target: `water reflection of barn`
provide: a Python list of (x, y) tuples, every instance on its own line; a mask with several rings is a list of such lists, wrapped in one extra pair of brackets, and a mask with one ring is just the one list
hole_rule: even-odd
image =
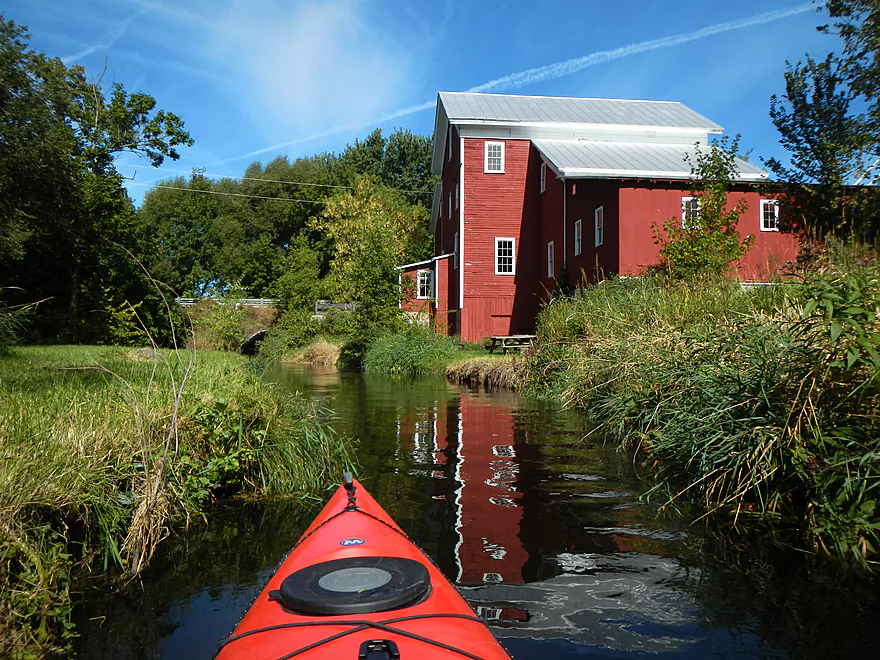
[(519, 538), (523, 512), (516, 486), (519, 469), (511, 408), (499, 406), (497, 398), (490, 402), (464, 392), (459, 400), (439, 403), (428, 419), (403, 419), (400, 426), (401, 449), (410, 451), (415, 463), (425, 466), (435, 481), (435, 498), (445, 500), (453, 517), (452, 536), (441, 540), (439, 563), (454, 566), (453, 575), (459, 583), (523, 582), (522, 570), (529, 556)]
[[(585, 484), (592, 476), (583, 474), (561, 475), (572, 480), (573, 497), (583, 498), (583, 506), (559, 507), (541, 499), (540, 488), (531, 487), (559, 476), (548, 471), (539, 457), (542, 448), (531, 440), (532, 431), (519, 420), (513, 393), (507, 398), (495, 392), (491, 398), (464, 390), (458, 400), (440, 401), (432, 411), (402, 415), (399, 425), (400, 449), (409, 452), (418, 470), (430, 477), (435, 499), (445, 502), (445, 512), (451, 524), (441, 532), (437, 559), (443, 569), (462, 583), (522, 583), (543, 579), (559, 573), (558, 548), (586, 550), (597, 553), (634, 552), (664, 553), (637, 529), (638, 504), (633, 502), (631, 515), (618, 498), (636, 499), (630, 494), (614, 490), (601, 483)], [(632, 527), (613, 528), (630, 517), (634, 517)], [(614, 509), (613, 516), (602, 513)], [(606, 516), (609, 526), (601, 525)], [(606, 466), (597, 466), (598, 473)]]
[[(669, 587), (679, 575), (678, 561), (664, 556), (664, 544), (672, 540), (670, 533), (644, 526), (644, 516), (634, 494), (615, 489), (604, 481), (608, 465), (596, 465), (596, 474), (584, 473), (585, 457), (579, 454), (573, 473), (556, 472), (565, 465), (548, 466), (540, 455), (546, 448), (533, 441), (529, 423), (524, 424), (511, 394), (509, 406), (497, 392), (491, 398), (463, 391), (459, 400), (439, 402), (432, 412), (404, 414), (399, 423), (400, 450), (409, 452), (417, 470), (429, 477), (434, 497), (445, 511), (449, 525), (441, 527), (437, 558), (442, 568), (462, 585), (466, 596), (481, 616), (495, 623), (501, 636), (577, 639), (578, 643), (652, 652), (688, 647), (692, 640), (672, 634), (660, 638), (613, 623), (619, 618), (635, 618), (651, 626), (674, 628), (686, 621), (692, 602), (682, 594), (672, 593)], [(542, 493), (540, 485), (560, 478), (571, 485), (570, 493)], [(553, 506), (569, 495), (571, 506)], [(546, 439), (549, 429), (540, 430)]]

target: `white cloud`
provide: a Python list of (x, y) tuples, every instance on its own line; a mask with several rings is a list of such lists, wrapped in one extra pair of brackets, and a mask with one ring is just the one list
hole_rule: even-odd
[[(815, 6), (808, 2), (784, 9), (757, 14), (746, 18), (719, 23), (685, 33), (634, 43), (614, 49), (594, 52), (584, 56), (522, 71), (494, 79), (466, 90), (472, 92), (493, 92), (508, 91), (574, 74), (586, 68), (608, 63), (635, 55), (668, 48), (713, 37), (725, 33), (759, 26), (815, 10)], [(381, 112), (381, 105), (376, 103), (376, 109), (372, 113), (367, 105), (358, 104), (356, 99), (352, 98), (354, 111), (343, 116), (333, 115), (316, 117), (315, 132), (304, 137), (284, 142), (219, 161), (215, 164), (234, 162), (302, 143), (338, 134), (346, 130), (374, 125), (435, 107), (435, 102), (431, 101), (391, 111)], [(372, 74), (379, 75), (383, 71), (376, 69)], [(348, 1), (336, 4), (349, 5)]]
[(332, 0), (328, 2), (308, 2), (282, 8), (268, 2), (234, 2), (228, 12), (215, 20), (211, 50), (231, 70), (229, 85), (239, 97), (243, 106), (256, 120), (269, 121), (263, 130), (268, 135), (293, 132), (310, 132), (330, 124), (343, 124), (361, 117), (387, 112), (389, 99), (399, 98), (412, 71), (410, 56), (376, 25), (369, 24), (369, 3), (352, 0)]

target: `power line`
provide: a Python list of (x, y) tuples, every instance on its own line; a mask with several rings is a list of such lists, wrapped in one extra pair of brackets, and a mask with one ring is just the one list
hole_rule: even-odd
[(315, 200), (305, 200), (286, 198), (272, 197), (214, 191), (172, 186), (156, 185), (154, 188), (209, 194), (224, 196), (259, 199), (263, 200), (287, 202), (298, 203), (306, 203), (327, 204), (327, 201)]
[[(281, 184), (336, 189), (345, 189), (354, 190), (356, 187), (337, 185), (308, 183), (304, 182), (286, 181), (252, 177), (240, 177), (203, 172), (202, 171), (201, 176), (223, 178), (244, 181), (253, 181), (277, 183)], [(191, 171), (185, 171), (149, 166), (152, 169), (167, 172), (185, 174), (191, 174)], [(394, 188), (396, 191), (404, 193), (421, 194), (433, 194), (433, 191), (429, 192), (423, 191), (399, 189)], [(135, 169), (138, 167), (134, 165), (120, 163), (119, 166), (128, 167)]]

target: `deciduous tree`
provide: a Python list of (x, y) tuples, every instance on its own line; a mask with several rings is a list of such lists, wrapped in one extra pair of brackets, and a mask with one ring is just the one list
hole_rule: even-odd
[(777, 177), (784, 200), (782, 207), (782, 224), (784, 229), (812, 233), (822, 237), (829, 233), (853, 233), (862, 214), (858, 212), (869, 196), (850, 187), (865, 170), (872, 139), (864, 118), (852, 112), (851, 107), (856, 95), (848, 84), (839, 61), (831, 54), (819, 63), (809, 57), (793, 65), (787, 63), (785, 75), (786, 91), (782, 98), (772, 95), (770, 116), (781, 136), (780, 143), (790, 152), (790, 165), (772, 157), (766, 161), (767, 168)]
[(737, 229), (739, 217), (747, 210), (746, 201), (740, 200), (731, 207), (728, 201), (728, 195), (738, 174), (736, 162), (739, 140), (738, 134), (732, 141), (726, 137), (712, 142), (707, 150), (703, 150), (697, 142), (695, 158), (690, 159), (692, 182), (691, 189), (694, 200), (690, 211), (664, 221), (662, 229), (654, 224), (655, 243), (660, 244), (660, 264), (672, 275), (678, 277), (717, 276), (729, 270), (731, 263), (743, 257), (753, 245), (754, 235), (741, 237)]
[(137, 252), (141, 237), (133, 220), (133, 209), (112, 161), (123, 150), (143, 156), (155, 165), (178, 157), (177, 146), (192, 144), (179, 116), (155, 109), (155, 99), (143, 93), (129, 94), (118, 84), (106, 96), (98, 81), (89, 80), (80, 66), (70, 67), (28, 47), (29, 34), (22, 28), (0, 17), (0, 235), (0, 287), (16, 287), (30, 300), (47, 299), (39, 308), (34, 324), (44, 338), (89, 341), (111, 340), (109, 325), (126, 300), (145, 298), (145, 279), (126, 251)]

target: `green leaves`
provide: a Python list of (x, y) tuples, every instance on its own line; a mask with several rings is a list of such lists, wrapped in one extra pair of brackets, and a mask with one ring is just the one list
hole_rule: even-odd
[(655, 243), (660, 245), (660, 263), (673, 277), (686, 278), (698, 276), (718, 277), (729, 270), (731, 263), (743, 257), (755, 242), (752, 234), (741, 239), (737, 229), (739, 217), (748, 209), (744, 200), (738, 201), (732, 208), (728, 208), (728, 193), (738, 173), (736, 166), (739, 138), (738, 134), (731, 142), (726, 137), (713, 141), (708, 151), (701, 150), (698, 142), (696, 156), (691, 164), (693, 181), (691, 191), (700, 208), (698, 222), (691, 222), (684, 226), (677, 216), (666, 220), (661, 228), (654, 223)]
[(845, 271), (825, 269), (811, 275), (800, 285), (796, 294), (803, 307), (797, 332), (802, 336), (827, 336), (830, 342), (828, 350), (823, 353), (832, 367), (850, 369), (857, 365), (868, 365), (876, 368), (880, 367), (880, 327), (878, 323), (878, 311), (880, 307), (880, 269), (875, 263), (850, 268)]
[[(127, 302), (150, 298), (148, 279), (128, 253), (141, 255), (145, 237), (133, 221), (134, 211), (113, 161), (119, 153), (130, 152), (147, 158), (154, 165), (179, 157), (177, 147), (193, 144), (179, 116), (156, 109), (155, 99), (142, 92), (128, 94), (120, 84), (113, 85), (108, 94), (78, 66), (70, 67), (28, 47), (29, 34), (13, 23), (0, 18), (0, 243), (0, 287), (18, 287), (24, 301), (46, 299), (34, 316), (33, 331), (41, 340), (107, 342), (118, 339), (120, 310), (125, 310)], [(141, 310), (145, 319), (156, 313), (152, 311)]]

